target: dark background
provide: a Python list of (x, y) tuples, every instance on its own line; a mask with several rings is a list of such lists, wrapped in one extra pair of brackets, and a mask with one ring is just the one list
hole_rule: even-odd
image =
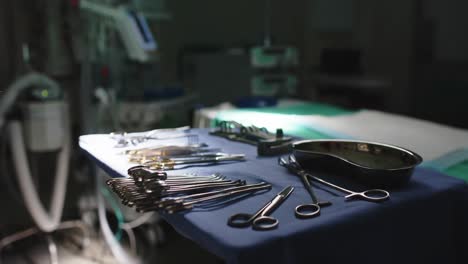
[[(330, 1), (320, 0), (310, 1), (302, 0), (288, 1), (272, 0), (271, 5), (271, 34), (273, 43), (296, 46), (299, 50), (301, 63), (298, 70), (300, 81), (298, 97), (356, 108), (372, 108), (414, 116), (447, 124), (468, 128), (466, 100), (468, 93), (468, 33), (466, 35), (468, 3), (462, 0), (430, 1), (414, 0), (406, 1), (336, 0)], [(165, 1), (164, 7), (172, 15), (170, 19), (150, 22), (160, 46), (157, 77), (159, 82), (167, 84), (180, 83), (187, 92), (198, 88), (188, 80), (186, 69), (192, 67), (191, 74), (197, 74), (196, 66), (184, 64), (184, 60), (195, 54), (201, 57), (231, 48), (246, 48), (263, 43), (264, 31), (265, 1), (223, 1), (207, 0), (202, 2), (196, 1)], [(59, 81), (73, 94), (80, 95), (80, 53), (83, 45), (77, 44), (83, 35), (80, 29), (84, 24), (77, 8), (73, 4), (77, 1), (57, 1), (62, 4), (57, 13), (49, 8), (51, 1), (3, 0), (0, 5), (0, 86), (5, 87), (24, 70), (21, 60), (21, 43), (27, 42), (31, 46), (32, 60), (35, 69), (48, 73)], [(376, 76), (390, 85), (370, 91), (342, 87), (336, 92), (326, 87), (319, 87), (313, 77), (316, 73), (324, 70), (324, 54), (329, 50), (332, 54), (325, 63), (331, 64), (328, 71), (341, 70), (343, 74), (354, 73), (363, 76)], [(226, 98), (216, 98), (223, 89), (229, 94), (233, 88), (228, 84), (238, 80), (241, 86), (245, 61), (220, 60), (213, 61), (208, 68), (226, 67), (234, 74), (231, 82), (214, 73), (206, 82), (218, 85), (199, 92), (201, 98), (211, 97), (211, 101), (221, 102)], [(62, 51), (51, 57), (47, 19), (53, 16), (59, 16), (58, 39), (62, 41)], [(47, 63), (57, 57), (63, 56), (69, 63), (62, 67), (62, 72), (48, 68)]]
[[(89, 61), (89, 51), (95, 49), (97, 44), (88, 38), (91, 23), (77, 6), (78, 0), (0, 0), (0, 97), (11, 82), (32, 68), (45, 73), (59, 82), (68, 94), (73, 128), (74, 148), (64, 219), (77, 217), (76, 200), (84, 190), (93, 190), (94, 174), (85, 167), (88, 160), (80, 152), (76, 143), (79, 135), (96, 131), (87, 130), (84, 123), (95, 115), (96, 100), (91, 95), (98, 85), (111, 87), (115, 84), (122, 86), (127, 96), (138, 94), (138, 87), (150, 83), (168, 87), (177, 93), (181, 87), (185, 94), (196, 93), (198, 97), (185, 106), (185, 110), (177, 109), (175, 124), (185, 122), (193, 109), (201, 105), (208, 106), (235, 99), (249, 93), (250, 66), (248, 52), (251, 47), (262, 45), (265, 35), (265, 16), (270, 22), (272, 44), (293, 46), (298, 48), (300, 63), (295, 72), (299, 79), (299, 86), (295, 97), (304, 100), (327, 103), (351, 109), (376, 109), (420, 118), (462, 128), (468, 128), (468, 0), (379, 0), (271, 0), (270, 12), (265, 11), (265, 0), (239, 0), (233, 1), (211, 0), (198, 1), (188, 0), (146, 0), (164, 7), (170, 18), (149, 20), (153, 33), (159, 44), (158, 59), (149, 65), (137, 65), (122, 58), (122, 49), (118, 39), (103, 52), (104, 56)], [(0, 220), (0, 235), (10, 234), (12, 230), (33, 225), (18, 194), (9, 153), (6, 147), (8, 139), (1, 136), (2, 142), (2, 179), (0, 194), (6, 214)], [(43, 201), (49, 201), (52, 177), (46, 173), (39, 186)], [(49, 173), (55, 157), (39, 157), (38, 168)], [(343, 79), (360, 81), (377, 80), (377, 84), (366, 87), (347, 82), (335, 83)], [(31, 57), (29, 65), (25, 65), (22, 56), (22, 44), (29, 45)], [(144, 1), (108, 0), (115, 4)], [(112, 78), (119, 79), (121, 73), (125, 73), (126, 79), (119, 83)], [(109, 69), (108, 78), (103, 78), (103, 69)], [(326, 76), (330, 82), (317, 81)]]

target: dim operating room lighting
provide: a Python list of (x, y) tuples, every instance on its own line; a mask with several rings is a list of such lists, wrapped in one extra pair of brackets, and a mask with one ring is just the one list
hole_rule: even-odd
[(43, 98), (47, 98), (49, 95), (49, 93), (47, 89), (44, 89), (41, 91), (41, 95)]

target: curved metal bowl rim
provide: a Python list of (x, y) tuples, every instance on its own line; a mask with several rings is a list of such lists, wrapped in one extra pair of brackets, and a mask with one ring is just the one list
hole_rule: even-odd
[[(311, 153), (325, 155), (334, 157), (361, 168), (377, 171), (393, 171), (411, 169), (422, 163), (423, 159), (420, 155), (414, 152), (404, 148), (390, 144), (374, 142), (371, 141), (357, 140), (333, 139), (321, 139), (317, 140), (303, 140), (292, 143), (293, 153), (297, 152), (295, 151), (306, 153)], [(396, 168), (385, 169), (381, 169), (373, 168), (361, 165), (354, 162), (333, 154), (315, 151), (303, 150), (298, 150), (295, 146), (299, 144), (310, 143), (315, 143), (315, 142), (319, 143), (320, 142), (339, 142), (356, 143), (371, 144), (386, 147), (404, 152), (414, 157), (416, 161), (413, 165), (404, 166)]]

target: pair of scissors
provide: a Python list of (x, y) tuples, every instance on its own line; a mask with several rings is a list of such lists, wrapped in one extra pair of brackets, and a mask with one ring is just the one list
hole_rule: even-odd
[[(356, 192), (337, 185), (324, 180), (320, 178), (307, 173), (305, 173), (306, 177), (321, 183), (322, 184), (340, 191), (346, 193), (345, 200), (355, 199), (359, 199), (372, 202), (380, 202), (389, 199), (390, 195), (388, 191), (381, 189), (371, 189), (360, 192)], [(300, 166), (296, 159), (295, 159), (294, 155), (289, 155), (289, 164), (297, 164), (297, 166)], [(285, 160), (280, 160), (280, 165), (286, 166), (281, 164)]]
[(362, 192), (356, 192), (339, 186), (326, 181), (322, 179), (312, 175), (308, 175), (310, 178), (327, 186), (331, 187), (347, 194), (344, 199), (347, 200), (358, 198), (362, 200), (364, 200), (372, 202), (380, 202), (388, 199), (390, 196), (389, 192), (385, 190), (381, 189), (374, 189), (366, 190)]
[(309, 218), (319, 216), (321, 207), (328, 206), (332, 204), (331, 202), (327, 201), (319, 201), (313, 189), (311, 184), (308, 179), (309, 174), (305, 171), (295, 159), (291, 154), (288, 161), (284, 157), (280, 157), (278, 161), (280, 165), (285, 167), (300, 177), (303, 184), (306, 190), (312, 198), (312, 203), (298, 205), (295, 209), (295, 213), (296, 217), (301, 218)]
[(280, 222), (275, 218), (269, 216), (276, 208), (280, 206), (283, 201), (287, 199), (289, 195), (294, 191), (294, 187), (288, 186), (276, 195), (273, 199), (268, 202), (259, 210), (255, 214), (240, 213), (232, 215), (228, 220), (228, 225), (232, 227), (246, 227), (251, 225), (254, 230), (268, 230), (276, 228)]

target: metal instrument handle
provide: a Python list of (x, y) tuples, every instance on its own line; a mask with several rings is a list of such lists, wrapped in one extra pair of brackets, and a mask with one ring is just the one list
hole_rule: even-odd
[(226, 193), (230, 191), (247, 189), (257, 187), (264, 187), (269, 185), (269, 184), (265, 182), (260, 182), (262, 183), (248, 185), (231, 187), (224, 189), (213, 191), (188, 195), (176, 197), (174, 198), (170, 198), (152, 203), (150, 206), (154, 208), (154, 209), (161, 208), (174, 204), (183, 203), (185, 200), (190, 199), (198, 198), (215, 195), (218, 194)]
[(151, 166), (157, 168), (161, 167), (163, 168), (167, 167), (169, 168), (173, 168), (175, 164), (176, 165), (187, 164), (199, 163), (214, 162), (224, 161), (235, 160), (243, 160), (245, 159), (245, 155), (241, 154), (235, 154), (231, 155), (227, 155), (212, 157), (199, 157), (196, 159), (185, 159), (181, 160), (175, 159), (169, 159), (158, 161), (153, 161), (147, 162), (143, 165)]
[(199, 203), (217, 199), (222, 198), (230, 197), (236, 195), (260, 190), (267, 189), (271, 188), (271, 185), (267, 185), (258, 187), (254, 187), (246, 189), (236, 191), (232, 191), (225, 193), (217, 194), (210, 196), (202, 198), (188, 202), (184, 202), (179, 204), (169, 206), (164, 208), (166, 211), (168, 208), (177, 207), (188, 205), (193, 205)]
[(308, 174), (307, 176), (323, 184), (341, 191), (350, 194), (354, 194), (356, 193), (347, 189), (336, 185), (322, 179), (312, 175)]
[(270, 202), (268, 206), (267, 205), (261, 213), (260, 216), (267, 216), (275, 209), (281, 204), (282, 200), (285, 198), (279, 195), (277, 196), (275, 196), (271, 202)]
[(315, 203), (311, 204), (304, 204), (298, 205), (295, 209), (295, 213), (296, 217), (301, 218), (307, 218), (314, 217), (320, 215), (320, 209), (321, 209), (319, 205)]
[(260, 216), (254, 220), (252, 224), (252, 228), (255, 230), (262, 231), (270, 230), (275, 228), (279, 225), (279, 221), (275, 218), (268, 216)]
[(312, 199), (312, 201), (315, 205), (316, 204), (318, 203), (318, 199), (307, 177), (307, 175), (304, 171), (300, 171), (299, 174), (299, 175), (306, 190), (309, 194)]
[(232, 187), (224, 189), (213, 191), (202, 193), (193, 194), (175, 198), (178, 199), (191, 199), (199, 197), (203, 197), (212, 195), (220, 193), (225, 193), (231, 191), (240, 190), (255, 187), (265, 186), (269, 185), (265, 182), (260, 182), (262, 183), (247, 185)]
[(267, 207), (271, 204), (273, 200), (268, 201), (263, 207), (253, 214), (241, 213), (235, 214), (229, 217), (228, 221), (228, 225), (234, 227), (247, 227), (251, 225), (253, 221), (259, 217)]
[(363, 192), (353, 192), (353, 193), (346, 196), (345, 197), (346, 200), (354, 198), (360, 198), (369, 201), (378, 202), (382, 201), (387, 200), (390, 196), (389, 192), (386, 191), (381, 189), (370, 189), (372, 190), (367, 190)]

